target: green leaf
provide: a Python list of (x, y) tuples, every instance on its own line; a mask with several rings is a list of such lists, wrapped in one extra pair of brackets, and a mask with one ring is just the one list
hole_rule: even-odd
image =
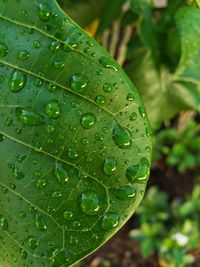
[(182, 82), (176, 82), (173, 80), (173, 76), (165, 66), (161, 66), (160, 71), (158, 70), (152, 57), (149, 51), (145, 49), (141, 49), (133, 56), (133, 63), (129, 64), (126, 69), (129, 76), (133, 80), (140, 92), (142, 96), (143, 101), (148, 113), (152, 128), (158, 128), (161, 122), (172, 117), (180, 111), (186, 109), (200, 109), (200, 90), (196, 86), (191, 83)]
[(180, 63), (176, 73), (177, 80), (178, 79), (189, 81), (200, 84), (200, 75), (199, 71), (200, 67), (200, 60), (199, 62), (200, 54), (200, 48), (199, 50), (200, 44), (200, 9), (193, 7), (183, 7), (176, 13), (176, 22), (178, 30), (180, 33), (182, 44), (182, 55)]
[[(23, 0), (0, 0), (0, 114), (0, 232), (1, 239), (0, 250), (0, 266), (28, 266), (70, 266), (96, 249), (117, 232), (133, 213), (142, 199), (147, 182), (150, 164), (150, 154), (152, 143), (147, 116), (141, 102), (137, 91), (124, 72), (102, 47), (89, 37), (61, 10), (55, 1)], [(131, 182), (126, 175), (127, 169), (133, 169), (133, 173), (129, 172), (129, 176), (133, 178)]]

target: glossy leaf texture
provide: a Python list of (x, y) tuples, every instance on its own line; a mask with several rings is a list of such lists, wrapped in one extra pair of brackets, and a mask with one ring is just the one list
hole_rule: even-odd
[(189, 81), (200, 84), (200, 72), (199, 74), (200, 62), (199, 60), (200, 56), (200, 30), (199, 26), (200, 24), (200, 9), (195, 7), (183, 7), (176, 13), (176, 23), (181, 37), (182, 45), (182, 55), (180, 63), (176, 73), (177, 76), (184, 80)]
[(146, 113), (136, 89), (123, 71), (104, 49), (79, 28), (59, 7), (53, 0), (44, 1), (32, 0), (0, 0), (0, 164), (0, 234), (1, 238), (0, 251), (0, 266), (33, 267), (31, 266), (47, 267), (70, 266), (96, 249), (112, 236), (130, 217), (142, 199), (148, 178), (152, 145), (150, 128)]

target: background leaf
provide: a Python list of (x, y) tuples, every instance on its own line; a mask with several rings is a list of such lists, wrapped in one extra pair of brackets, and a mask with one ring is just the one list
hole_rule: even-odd
[(0, 130), (0, 210), (1, 248), (0, 265), (20, 266), (69, 266), (97, 248), (113, 235), (129, 218), (143, 197), (150, 167), (151, 133), (146, 113), (136, 89), (122, 70), (107, 52), (66, 16), (54, 1), (21, 0), (20, 2), (13, 0), (8, 1), (0, 0)]

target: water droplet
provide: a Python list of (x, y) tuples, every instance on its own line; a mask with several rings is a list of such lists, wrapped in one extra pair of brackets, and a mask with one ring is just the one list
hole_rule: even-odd
[(67, 220), (71, 220), (73, 216), (73, 213), (70, 211), (65, 211), (63, 214), (64, 219)]
[(70, 84), (72, 91), (79, 93), (84, 91), (84, 90), (88, 84), (88, 78), (86, 76), (78, 74), (79, 75), (73, 75), (71, 78), (71, 82)]
[(118, 225), (120, 219), (120, 215), (116, 213), (113, 213), (109, 212), (111, 213), (106, 213), (103, 218), (102, 223), (102, 228), (105, 230), (110, 230), (114, 228)]
[(37, 126), (42, 125), (44, 124), (44, 120), (43, 116), (38, 113), (37, 114), (34, 110), (28, 109), (26, 109), (18, 107), (15, 111), (16, 115), (20, 121), (26, 125), (31, 126)]
[(112, 157), (109, 157), (105, 159), (103, 169), (105, 174), (109, 176), (113, 175), (113, 174), (116, 170), (117, 166), (117, 162), (116, 158)]
[(57, 87), (55, 84), (51, 83), (49, 83), (47, 89), (49, 92), (55, 92), (55, 91)]
[(47, 228), (47, 227), (44, 220), (42, 216), (36, 215), (35, 225), (37, 230), (41, 231), (45, 231)]
[(52, 198), (57, 199), (61, 198), (62, 196), (62, 192), (60, 191), (56, 191), (52, 193), (51, 196)]
[(49, 7), (45, 4), (41, 4), (43, 3), (39, 4), (39, 16), (42, 21), (48, 21), (50, 17), (51, 13)]
[(87, 193), (82, 193), (81, 196), (80, 202), (81, 208), (84, 213), (88, 215), (96, 215), (98, 212), (100, 207), (99, 204), (99, 198), (97, 194), (92, 192), (85, 192)]
[(15, 167), (14, 169), (13, 167), (12, 173), (14, 178), (18, 180), (22, 179), (25, 175), (24, 174), (24, 173), (19, 170), (19, 169)]
[(110, 93), (112, 90), (112, 85), (110, 83), (106, 83), (105, 85), (104, 83), (103, 89), (105, 93)]
[(137, 118), (137, 113), (136, 112), (132, 112), (129, 116), (129, 120), (131, 121), (135, 121)]
[(117, 198), (124, 200), (122, 199), (127, 199), (134, 198), (136, 195), (136, 190), (132, 187), (127, 185), (125, 186), (120, 186), (116, 187), (115, 191), (115, 195), (117, 196)]
[(47, 115), (51, 118), (57, 118), (61, 116), (61, 108), (57, 100), (51, 100), (46, 104), (45, 109), (45, 111)]
[(55, 131), (55, 127), (52, 125), (47, 125), (46, 130), (48, 133), (53, 133)]
[(104, 105), (105, 101), (105, 100), (104, 96), (99, 95), (99, 96), (96, 97), (95, 102), (99, 105)]
[(69, 148), (68, 151), (68, 156), (69, 158), (74, 160), (74, 159), (78, 158), (79, 155), (78, 154), (75, 148)]
[(150, 166), (149, 161), (145, 158), (141, 158), (139, 164), (135, 165), (131, 165), (128, 169), (127, 168), (126, 175), (130, 183), (134, 183), (134, 182), (138, 183), (142, 183), (146, 181), (148, 179)]
[(56, 162), (54, 170), (54, 173), (57, 179), (58, 183), (63, 185), (64, 183), (68, 181), (69, 177), (69, 174), (67, 170), (63, 164), (59, 162)]
[(53, 253), (52, 251), (52, 257), (51, 255), (50, 259), (52, 262), (52, 267), (59, 267), (64, 265), (68, 260), (68, 254), (66, 250), (67, 249), (62, 248), (64, 249), (58, 250), (59, 249), (54, 249)]
[(11, 75), (9, 79), (9, 87), (12, 92), (17, 92), (21, 90), (25, 85), (26, 81), (26, 77), (24, 73), (23, 72), (18, 70), (14, 70)]
[(4, 230), (5, 232), (8, 228), (8, 222), (6, 218), (2, 215), (0, 213), (0, 229)]
[(64, 49), (63, 47), (64, 51), (69, 51), (69, 47), (72, 48), (76, 48), (78, 44), (77, 42), (77, 38), (71, 37), (69, 37), (65, 40), (64, 45)]
[(65, 66), (65, 62), (60, 60), (61, 61), (54, 61), (53, 64), (54, 68), (59, 69), (63, 69)]
[(38, 246), (38, 242), (35, 237), (31, 236), (29, 237), (28, 238), (28, 242), (27, 242), (30, 249), (34, 249)]
[(142, 106), (141, 105), (138, 109), (140, 114), (143, 119), (146, 117), (146, 113), (144, 107)]
[(27, 252), (23, 249), (21, 248), (20, 250), (20, 254), (22, 258), (22, 259), (26, 259), (27, 257)]
[(94, 114), (90, 113), (86, 113), (86, 115), (85, 113), (81, 119), (81, 124), (84, 129), (90, 129), (96, 122), (96, 116)]
[(75, 228), (79, 228), (81, 225), (82, 224), (78, 221), (74, 221), (73, 224), (74, 229)]
[(128, 93), (127, 98), (128, 101), (134, 101), (135, 99), (134, 94), (132, 93)]
[(108, 57), (102, 56), (101, 58), (100, 56), (99, 62), (103, 67), (114, 70), (114, 71), (118, 71), (118, 67), (114, 65), (114, 62)]
[(39, 48), (41, 47), (41, 44), (39, 40), (34, 40), (33, 44), (34, 48), (38, 49)]
[(114, 127), (112, 136), (113, 140), (118, 147), (122, 149), (130, 148), (130, 147), (132, 143), (131, 136), (130, 132), (126, 129), (122, 127), (119, 125), (118, 125)]
[(28, 59), (30, 55), (29, 52), (28, 52), (25, 50), (18, 52), (17, 57), (19, 60), (23, 61)]
[(41, 179), (37, 181), (36, 185), (38, 189), (43, 189), (46, 185), (46, 181), (43, 179)]
[(53, 54), (54, 52), (55, 54), (56, 50), (57, 52), (60, 47), (60, 42), (58, 41), (52, 41), (51, 45), (50, 46), (50, 50)]
[(0, 42), (0, 58), (1, 58), (5, 57), (8, 53), (8, 48), (6, 44), (2, 42)]

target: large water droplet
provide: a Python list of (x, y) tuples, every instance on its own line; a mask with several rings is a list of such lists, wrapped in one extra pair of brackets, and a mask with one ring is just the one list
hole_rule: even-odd
[(38, 242), (35, 237), (31, 236), (28, 237), (28, 243), (27, 241), (29, 248), (34, 249), (38, 246)]
[(128, 177), (129, 182), (134, 183), (134, 182), (138, 183), (142, 183), (146, 181), (148, 179), (150, 166), (149, 161), (145, 158), (141, 158), (140, 163), (136, 165), (132, 165), (127, 169), (126, 173), (127, 179)]
[(43, 218), (44, 217), (42, 217), (38, 215), (36, 215), (35, 224), (37, 230), (41, 231), (45, 231), (47, 228), (47, 227)]
[(24, 73), (23, 72), (18, 70), (14, 70), (11, 75), (9, 79), (9, 87), (12, 92), (17, 92), (21, 90), (25, 85), (26, 81), (26, 77)]
[(30, 109), (26, 109), (18, 107), (15, 111), (16, 115), (20, 121), (24, 123), (25, 125), (32, 126), (37, 126), (42, 125), (44, 124), (44, 120), (43, 116), (36, 112)]
[(66, 250), (67, 249), (62, 248), (64, 249), (58, 250), (59, 249), (54, 249), (54, 251), (52, 253), (52, 257), (50, 257), (50, 261), (51, 260), (53, 264), (52, 263), (52, 267), (59, 267), (64, 265), (68, 260), (68, 254)]
[(135, 99), (134, 94), (132, 93), (128, 93), (127, 98), (128, 101), (134, 101)]
[(64, 183), (68, 181), (69, 177), (69, 174), (67, 170), (63, 164), (59, 162), (56, 162), (54, 170), (54, 173), (57, 179), (58, 183), (63, 185)]
[(126, 129), (122, 127), (119, 125), (118, 125), (114, 127), (112, 136), (113, 140), (118, 147), (122, 149), (130, 148), (130, 147), (132, 143), (131, 136), (130, 132)]
[(77, 74), (78, 75), (73, 75), (71, 78), (71, 83), (70, 83), (72, 91), (79, 93), (84, 91), (84, 90), (87, 86), (88, 82), (88, 78), (87, 77), (83, 75)]
[(132, 187), (127, 185), (125, 186), (120, 186), (116, 187), (115, 192), (115, 193), (117, 197), (118, 198), (123, 200), (126, 199), (134, 198), (136, 195), (136, 190)]
[(30, 55), (28, 51), (24, 50), (19, 52), (18, 51), (17, 58), (22, 61), (23, 61), (28, 59)]
[(47, 115), (51, 118), (57, 118), (61, 116), (61, 108), (57, 100), (51, 100), (46, 104), (45, 109), (45, 111)]
[(99, 204), (99, 198), (97, 194), (92, 192), (85, 192), (87, 193), (82, 193), (81, 196), (80, 202), (81, 208), (84, 213), (88, 215), (96, 215), (98, 212), (100, 207)]
[(117, 166), (117, 162), (116, 158), (112, 157), (109, 157), (105, 159), (103, 169), (105, 174), (109, 176), (113, 175), (113, 174), (116, 170)]
[(146, 113), (144, 107), (142, 106), (141, 105), (138, 109), (140, 114), (143, 119), (146, 117)]
[(41, 3), (40, 5), (39, 3), (39, 16), (42, 21), (48, 21), (50, 17), (51, 14), (50, 9), (45, 3)]
[(94, 114), (90, 113), (86, 113), (86, 115), (85, 113), (81, 119), (81, 124), (83, 128), (88, 129), (89, 129), (95, 124), (96, 120), (96, 116)]
[(118, 67), (115, 65), (114, 64), (114, 63), (109, 57), (103, 56), (101, 58), (100, 56), (99, 62), (103, 67), (114, 70), (114, 71), (118, 71)]
[(102, 228), (106, 230), (110, 230), (114, 228), (118, 225), (120, 219), (120, 215), (117, 213), (113, 213), (109, 212), (111, 213), (106, 213), (103, 218), (102, 223)]
[(2, 42), (0, 42), (0, 58), (2, 58), (7, 55), (8, 51), (8, 48), (6, 44)]
[(8, 222), (6, 218), (2, 215), (0, 213), (0, 229), (4, 230), (5, 232), (8, 228)]

